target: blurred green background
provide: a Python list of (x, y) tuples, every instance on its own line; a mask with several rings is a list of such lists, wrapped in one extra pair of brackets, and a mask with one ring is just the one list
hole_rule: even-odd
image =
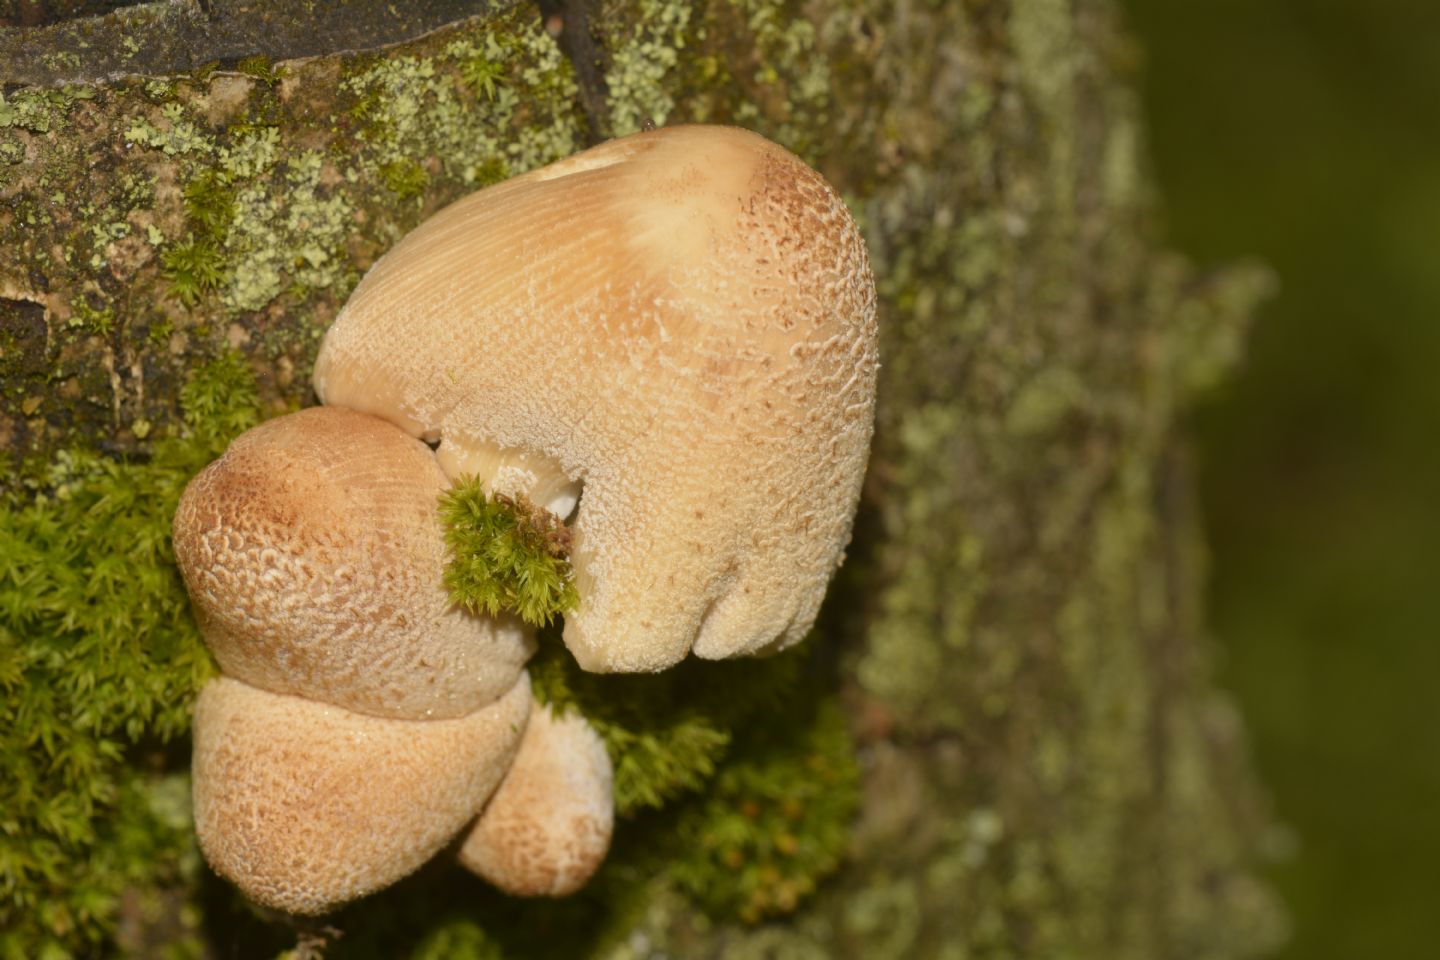
[(1196, 417), (1212, 559), (1211, 622), (1224, 652), (1220, 678), (1243, 702), (1258, 762), (1280, 820), (1293, 829), (1297, 845), (1273, 873), (1296, 925), (1286, 959), (1440, 957), (1440, 485), (1440, 85), (1440, 3), (1435, 0), (1127, 0), (1133, 27), (1146, 51), (1144, 93), (1171, 243), (1205, 265), (1256, 255), (1274, 267), (1282, 288), (1260, 316), (1244, 369)]

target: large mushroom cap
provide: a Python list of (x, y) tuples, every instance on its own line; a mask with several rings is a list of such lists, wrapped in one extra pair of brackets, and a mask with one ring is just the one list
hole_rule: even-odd
[(532, 647), (518, 620), (473, 617), (453, 607), (442, 584), (446, 555), (438, 499), (449, 483), (427, 446), (381, 419), (339, 408), (314, 408), (265, 422), (233, 441), (224, 456), (195, 477), (184, 492), (174, 523), (175, 552), (205, 639), (226, 674), (270, 692), (292, 694), (378, 716), (412, 719), (461, 716), (491, 702), (513, 686)]
[(316, 914), (389, 885), (432, 858), (478, 812), (510, 764), (523, 732), (531, 700), (529, 682), (522, 676), (509, 693), (484, 709), (456, 719), (417, 721), (373, 717), (291, 696), (277, 695), (225, 677), (211, 682), (202, 692), (195, 709), (193, 770), (196, 828), (202, 850), (211, 865), (259, 903), (297, 914)]
[(565, 640), (583, 667), (595, 670), (658, 670), (689, 652), (718, 658), (788, 645), (807, 632), (847, 541), (870, 440), (877, 361), (873, 283), (860, 234), (840, 199), (821, 177), (786, 150), (743, 130), (714, 127), (671, 127), (614, 141), (466, 198), (428, 220), (374, 266), (326, 336), (314, 374), (322, 400), (383, 416), (417, 436), (441, 440), (438, 455), (447, 472), (480, 471), (497, 487), (528, 487), (536, 501), (567, 509), (566, 481), (583, 482), (572, 556), (581, 605), (566, 621)]

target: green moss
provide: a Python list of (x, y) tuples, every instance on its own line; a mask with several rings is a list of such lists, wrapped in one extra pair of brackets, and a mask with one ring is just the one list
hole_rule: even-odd
[[(679, 887), (710, 913), (754, 923), (766, 917), (790, 913), (815, 891), (818, 881), (837, 870), (850, 839), (853, 821), (859, 807), (859, 772), (845, 714), (835, 702), (821, 702), (813, 719), (787, 731), (785, 725), (768, 723), (735, 744), (736, 758), (719, 772), (702, 801), (685, 810), (678, 831), (680, 847), (687, 852), (669, 870)], [(780, 711), (785, 721), (794, 719), (790, 711)]]
[(493, 101), (505, 83), (506, 72), (503, 65), (475, 52), (464, 57), (465, 50), (457, 47), (456, 52), (461, 54), (460, 76), (475, 97), (487, 101)]
[(203, 296), (220, 288), (226, 279), (225, 259), (220, 249), (214, 241), (206, 238), (196, 238), (175, 244), (162, 251), (160, 258), (165, 275), (170, 279), (171, 292), (187, 306), (195, 306)]
[(70, 304), (71, 314), (69, 325), (95, 335), (106, 336), (111, 332), (115, 319), (114, 310), (107, 308), (99, 308), (92, 306), (88, 299), (81, 297)]
[(545, 643), (529, 668), (537, 697), (561, 710), (579, 710), (606, 742), (616, 769), (615, 794), (617, 811), (624, 817), (646, 808), (658, 809), (686, 792), (699, 789), (712, 776), (729, 747), (735, 728), (750, 717), (778, 707), (793, 689), (804, 654), (794, 652), (767, 660), (709, 664), (687, 661), (658, 676), (604, 676), (582, 672), (559, 643)]
[(498, 944), (473, 920), (457, 918), (434, 928), (421, 942), (412, 953), (413, 960), (504, 960), (505, 955)]
[(388, 189), (400, 200), (414, 199), (422, 196), (429, 181), (429, 176), (420, 164), (412, 161), (396, 161), (382, 166), (379, 170), (380, 177)]
[(199, 172), (183, 189), (182, 193), (187, 224), (197, 235), (215, 241), (223, 240), (236, 215), (236, 205), (228, 171), (209, 169)]
[(185, 429), (158, 442), (147, 462), (115, 462), (84, 451), (58, 459), (28, 490), (11, 493), (0, 505), (0, 837), (0, 956), (60, 956), (97, 950), (115, 935), (122, 896), (153, 895), (196, 879), (197, 865), (188, 815), (170, 803), (177, 781), (166, 772), (177, 760), (173, 746), (188, 730), (191, 700), (214, 668), (195, 627), (170, 546), (170, 521), (184, 485), (197, 469), (218, 454), (231, 435), (256, 421), (254, 382), (237, 359), (226, 356), (198, 369), (185, 388)]
[[(614, 765), (616, 813), (644, 829), (648, 868), (663, 883), (674, 883), (708, 913), (749, 922), (794, 910), (841, 861), (859, 800), (854, 748), (842, 710), (824, 698), (825, 685), (801, 677), (817, 668), (818, 641), (767, 660), (706, 663), (691, 660), (656, 676), (600, 676), (581, 672), (558, 642), (546, 641), (529, 667), (537, 696), (560, 710), (578, 710), (605, 741)], [(606, 871), (625, 872), (638, 852), (621, 847)], [(644, 817), (648, 811), (667, 811), (663, 826)]]
[(271, 86), (280, 82), (284, 76), (284, 71), (283, 67), (274, 63), (267, 56), (253, 56), (242, 59), (235, 67), (238, 72)]
[(578, 601), (569, 562), (570, 534), (561, 520), (523, 497), (488, 496), (477, 477), (462, 477), (439, 498), (449, 556), (444, 577), (452, 602), (472, 612), (492, 616), (512, 612), (533, 626), (547, 626), (556, 616), (573, 609)]

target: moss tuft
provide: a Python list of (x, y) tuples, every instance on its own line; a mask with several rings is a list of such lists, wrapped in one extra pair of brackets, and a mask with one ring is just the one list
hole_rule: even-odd
[(449, 555), (444, 580), (453, 602), (472, 612), (493, 616), (504, 612), (515, 613), (531, 625), (548, 625), (556, 616), (574, 608), (578, 600), (569, 563), (570, 536), (562, 521), (523, 496), (487, 495), (479, 479), (465, 476), (441, 496), (441, 512)]
[(428, 174), (420, 164), (410, 160), (401, 160), (380, 166), (379, 172), (382, 182), (401, 200), (413, 199), (422, 196), (429, 181)]
[(809, 722), (787, 729), (786, 725), (754, 727), (743, 743), (737, 743), (737, 759), (721, 771), (702, 801), (683, 812), (678, 832), (681, 848), (689, 853), (677, 861), (671, 872), (679, 887), (709, 913), (755, 923), (766, 917), (789, 913), (814, 891), (819, 880), (836, 871), (846, 850), (860, 802), (858, 767), (844, 712), (832, 700), (821, 703)]
[(195, 306), (203, 296), (219, 288), (226, 279), (225, 259), (221, 251), (213, 241), (203, 238), (197, 238), (174, 244), (160, 254), (162, 267), (171, 284), (171, 292), (187, 306)]
[(187, 306), (194, 307), (203, 296), (220, 288), (227, 280), (228, 270), (223, 247), (227, 233), (236, 215), (236, 202), (228, 176), (222, 171), (206, 169), (185, 185), (182, 192), (187, 225), (191, 238), (172, 245), (160, 253), (162, 271), (170, 280), (171, 292)]
[(496, 99), (497, 89), (505, 87), (506, 70), (502, 65), (482, 55), (476, 54), (463, 62), (460, 67), (460, 76), (475, 97), (482, 98), (488, 102)]
[(270, 58), (262, 55), (258, 55), (241, 59), (236, 67), (238, 72), (273, 87), (284, 78), (284, 70), (283, 66), (275, 64)]
[(105, 337), (111, 332), (115, 319), (115, 311), (110, 308), (96, 308), (84, 297), (79, 297), (70, 304), (71, 314), (68, 325), (73, 328), (79, 328), (89, 333)]
[(197, 235), (216, 241), (222, 241), (236, 215), (236, 204), (230, 178), (224, 170), (204, 169), (185, 186), (182, 192), (187, 223)]
[(455, 918), (436, 927), (422, 940), (413, 953), (414, 960), (504, 960), (504, 955), (500, 948), (476, 922), (465, 918)]

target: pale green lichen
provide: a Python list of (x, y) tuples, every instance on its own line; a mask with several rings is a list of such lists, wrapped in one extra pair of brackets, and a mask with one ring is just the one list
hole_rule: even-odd
[[(966, 418), (961, 409), (936, 402), (907, 413), (900, 425), (897, 483), (913, 493), (895, 506), (893, 522), (908, 538), (885, 562), (895, 565), (888, 571), (889, 586), (880, 594), (881, 613), (875, 620), (866, 649), (857, 665), (857, 677), (869, 692), (900, 709), (907, 718), (924, 717), (926, 726), (942, 727), (960, 722), (962, 707), (941, 679), (957, 655), (971, 644), (975, 606), (985, 594), (987, 583), (983, 540), (966, 529), (964, 515), (950, 488), (942, 482), (944, 462)], [(937, 610), (937, 598), (944, 596), (947, 602)]]
[(877, 960), (900, 960), (918, 955), (915, 949), (922, 922), (922, 900), (914, 880), (910, 878), (878, 878), (873, 883), (851, 897), (845, 922), (849, 931), (865, 943), (865, 956)]
[(679, 51), (684, 45), (685, 32), (692, 15), (691, 5), (660, 0), (641, 0), (634, 13), (637, 28), (630, 42), (612, 49), (605, 77), (609, 98), (611, 128), (617, 136), (638, 132), (646, 122), (665, 125), (675, 105), (668, 81), (679, 60)]
[[(370, 153), (366, 160), (381, 168), (434, 156), (446, 174), (465, 184), (484, 186), (514, 172), (530, 170), (572, 152), (579, 141), (578, 117), (570, 106), (576, 94), (572, 70), (552, 39), (536, 24), (527, 30), (498, 31), (482, 27), (447, 43), (437, 58), (401, 57), (380, 60), (346, 78), (343, 88), (360, 99), (361, 141)], [(515, 124), (515, 115), (522, 107), (549, 115), (549, 123)], [(518, 67), (520, 84), (509, 83), (506, 70)]]
[(195, 120), (188, 115), (183, 105), (175, 101), (164, 103), (159, 112), (159, 117), (154, 119), (145, 115), (135, 117), (123, 132), (127, 141), (136, 145), (157, 149), (170, 156), (195, 154), (206, 155), (213, 154), (216, 148), (213, 138), (206, 134)]
[(267, 173), (277, 162), (280, 152), (280, 133), (277, 127), (260, 127), (252, 132), (237, 138), (218, 150), (219, 166), (230, 178), (242, 180), (257, 178)]
[[(766, 134), (804, 156), (812, 154), (816, 133), (826, 124), (833, 77), (816, 25), (786, 4), (772, 0), (722, 0), (716, 3), (695, 5), (664, 0), (644, 0), (639, 5), (607, 8), (602, 19), (610, 24), (605, 81), (609, 96), (609, 127), (617, 136), (635, 132), (648, 122), (663, 126), (681, 109), (687, 122), (707, 122), (718, 113), (745, 126), (765, 128)], [(842, 14), (836, 10), (827, 29), (838, 30)], [(754, 52), (737, 61), (729, 55), (734, 49)], [(716, 98), (715, 90), (728, 87), (728, 97)]]
[(291, 284), (299, 296), (335, 285), (353, 273), (353, 268), (342, 255), (353, 217), (353, 207), (347, 194), (326, 190), (321, 183), (327, 169), (327, 159), (320, 150), (296, 152), (275, 167), (275, 175), (283, 180), (286, 189), (277, 191), (266, 181), (253, 182), (236, 193), (236, 215), (224, 242), (233, 264), (229, 283), (221, 294), (221, 301), (237, 315), (261, 309)]
[(14, 92), (8, 97), (0, 91), (0, 129), (11, 127), (37, 133), (46, 133), (61, 126), (70, 109), (76, 101), (93, 99), (96, 94), (92, 88), (77, 86), (68, 86), (57, 89), (46, 90), (36, 89), (26, 89)]
[[(163, 424), (174, 416), (174, 391), (191, 351), (223, 336), (277, 365), (265, 384), (277, 393), (301, 390), (319, 334), (360, 274), (355, 261), (370, 262), (418, 221), (422, 208), (574, 152), (582, 134), (572, 69), (539, 21), (521, 7), (415, 42), (404, 53), (323, 58), (288, 64), (245, 62), (237, 72), (206, 67), (187, 77), (121, 79), (105, 86), (7, 93), (0, 100), (0, 238), (11, 257), (0, 269), (0, 283), (28, 297), (34, 276), (44, 276), (61, 303), (74, 302), (81, 290), (107, 299), (116, 316), (108, 344), (100, 341), (59, 311), (60, 337), (27, 342), (27, 351), (54, 351), (49, 402), (21, 418), (0, 416), (0, 430), (22, 449), (44, 448), (72, 430), (97, 438), (123, 428), (126, 445), (135, 438), (133, 424)], [(36, 392), (37, 383), (6, 386), (18, 404)], [(83, 110), (86, 136), (70, 136), (66, 126)]]
[[(826, 114), (832, 83), (828, 59), (818, 48), (816, 27), (808, 18), (796, 16), (787, 5), (769, 0), (728, 0), (740, 12), (760, 54), (751, 77), (752, 88), (763, 95), (780, 85), (785, 92), (783, 107), (779, 112), (782, 118), (775, 131), (775, 137), (804, 156), (812, 151), (816, 132), (829, 121)], [(754, 123), (762, 114), (762, 109), (754, 100), (738, 105), (736, 118)]]

